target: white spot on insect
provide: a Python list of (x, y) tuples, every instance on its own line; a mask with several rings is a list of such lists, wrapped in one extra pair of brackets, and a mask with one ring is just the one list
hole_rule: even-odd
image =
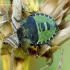
[(54, 36), (53, 37), (57, 34), (56, 33), (52, 35)]
[(51, 39), (50, 37), (49, 42)]
[(42, 15), (45, 16), (45, 15), (46, 14)]
[(39, 14), (40, 17), (42, 14)]
[(53, 36), (52, 37), (53, 39)]
[(35, 13), (35, 15), (36, 15), (36, 14)]
[(45, 42), (46, 44), (46, 41)]
[(38, 45), (38, 42), (37, 43)]
[(42, 45), (42, 42), (41, 43)]
[(46, 16), (49, 18), (50, 18), (48, 15)]

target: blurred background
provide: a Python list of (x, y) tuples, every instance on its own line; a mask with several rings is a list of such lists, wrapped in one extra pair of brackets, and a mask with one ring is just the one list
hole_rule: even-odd
[[(70, 70), (70, 40), (68, 40), (61, 45), (61, 46), (64, 50), (63, 59), (62, 66), (61, 70)], [(30, 67), (29, 65), (29, 70), (39, 70), (46, 65), (46, 59), (45, 58), (41, 58), (35, 59), (31, 58), (30, 61), (30, 65), (29, 63)], [(52, 65), (50, 66), (52, 67), (48, 67), (47, 69), (44, 70), (56, 70), (56, 68), (57, 68), (60, 56), (60, 50), (58, 49), (54, 54), (54, 60)], [(2, 59), (0, 55), (0, 70), (3, 70), (2, 63)], [(70, 19), (70, 15), (68, 15), (65, 20), (69, 20)], [(7, 5), (8, 3), (9, 5), (9, 0), (5, 0)], [(40, 1), (42, 0), (38, 0)], [(2, 0), (0, 0), (0, 1), (1, 1)]]

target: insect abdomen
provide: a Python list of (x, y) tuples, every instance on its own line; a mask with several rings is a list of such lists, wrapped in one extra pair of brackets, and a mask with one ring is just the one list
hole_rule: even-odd
[(42, 14), (37, 14), (39, 15), (36, 15), (33, 17), (35, 20), (37, 26), (38, 34), (38, 40), (37, 44), (43, 44), (49, 42), (53, 37), (55, 33), (56, 35), (57, 27), (56, 29), (56, 24), (53, 18), (50, 18), (50, 16)]
[(21, 26), (21, 27), (23, 31), (23, 38), (25, 41), (30, 43), (31, 44), (44, 44), (48, 42), (53, 38), (57, 31), (56, 23), (55, 22), (53, 18), (49, 16), (44, 14), (38, 13), (39, 14), (34, 14), (30, 16), (29, 16), (23, 20), (22, 19)]

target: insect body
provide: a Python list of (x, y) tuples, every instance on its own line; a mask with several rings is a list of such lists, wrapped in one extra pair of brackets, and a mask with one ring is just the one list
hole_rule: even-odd
[[(40, 13), (36, 13), (38, 14), (33, 14), (24, 19), (21, 20), (21, 26), (17, 31), (17, 33), (20, 43), (23, 44), (20, 42), (24, 41), (32, 45), (38, 45), (45, 44), (49, 44), (51, 39), (53, 39), (53, 38), (56, 34), (58, 30), (55, 20), (51, 17), (47, 15)], [(25, 51), (26, 49), (24, 48), (26, 47), (22, 45), (24, 50), (26, 53), (28, 51)]]

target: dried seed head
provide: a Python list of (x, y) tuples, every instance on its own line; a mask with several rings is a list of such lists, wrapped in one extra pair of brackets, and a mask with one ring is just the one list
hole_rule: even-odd
[(40, 5), (40, 11), (43, 13), (50, 15), (53, 13), (57, 6), (58, 2), (58, 0), (46, 0), (42, 1), (42, 3)]

